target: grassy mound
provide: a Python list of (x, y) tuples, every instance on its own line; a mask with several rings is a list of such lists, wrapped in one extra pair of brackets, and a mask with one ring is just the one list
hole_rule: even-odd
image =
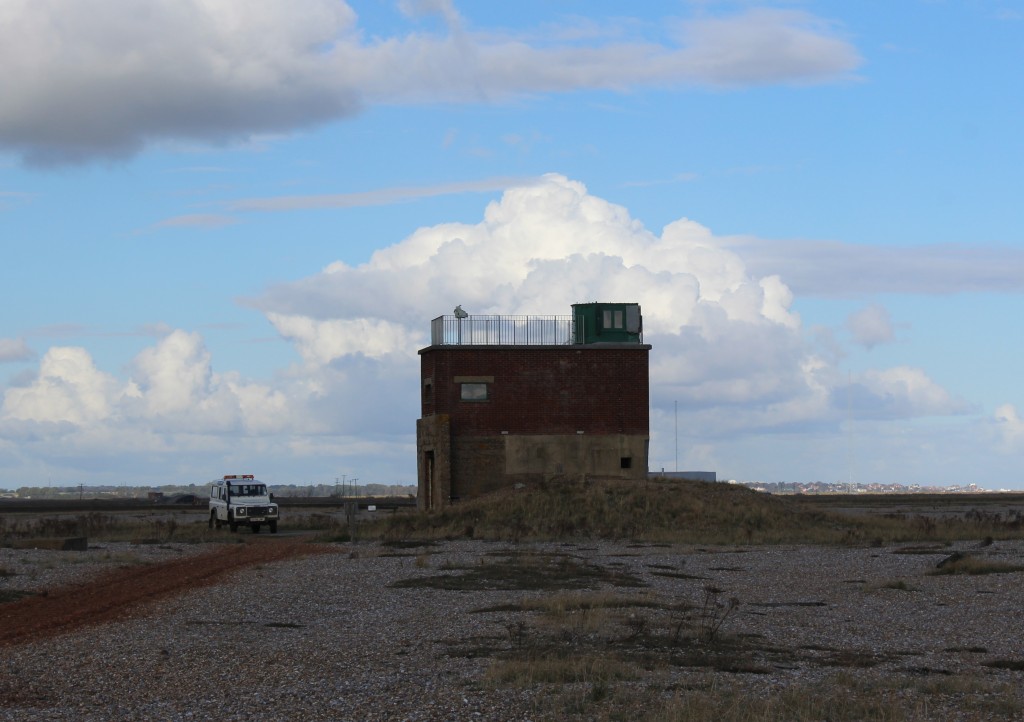
[(371, 525), (366, 531), (384, 540), (475, 538), (494, 540), (563, 540), (586, 538), (661, 543), (687, 543), (716, 545), (796, 543), (805, 544), (884, 544), (917, 541), (947, 542), (986, 538), (1021, 538), (1024, 530), (1020, 524), (970, 514), (939, 519), (917, 514), (857, 515), (823, 510), (796, 497), (771, 496), (742, 486), (720, 483), (659, 479), (640, 481), (605, 480), (582, 482), (562, 482), (500, 491), (432, 513), (413, 512), (391, 516)]
[(804, 508), (796, 498), (771, 496), (736, 485), (690, 481), (656, 479), (638, 482), (605, 480), (582, 483), (560, 482), (541, 486), (504, 490), (436, 512), (399, 514), (380, 522), (373, 532), (388, 540), (416, 538), (479, 538), (495, 540), (554, 540), (578, 538), (625, 539), (648, 542), (722, 544), (819, 543), (856, 543), (909, 540), (922, 537), (905, 521), (857, 517)]

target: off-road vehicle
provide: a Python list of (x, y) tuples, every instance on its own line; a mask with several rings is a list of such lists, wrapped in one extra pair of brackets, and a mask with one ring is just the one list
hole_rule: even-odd
[(236, 532), (239, 525), (248, 525), (254, 533), (259, 533), (262, 524), (266, 524), (272, 533), (276, 533), (279, 517), (279, 506), (273, 502), (273, 495), (268, 493), (267, 486), (250, 475), (225, 475), (223, 479), (212, 482), (209, 505), (209, 527), (219, 529), (226, 524), (232, 532)]

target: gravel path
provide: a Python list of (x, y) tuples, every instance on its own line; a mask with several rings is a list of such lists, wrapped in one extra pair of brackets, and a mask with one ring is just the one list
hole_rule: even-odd
[[(134, 601), (88, 626), (28, 640), (22, 635), (0, 649), (0, 720), (483, 720), (598, 719), (616, 709), (637, 720), (674, 704), (691, 689), (738, 689), (761, 700), (788, 688), (835, 683), (841, 674), (848, 688), (871, 688), (905, 705), (910, 719), (1024, 719), (1020, 685), (1024, 672), (989, 665), (1024, 660), (1024, 645), (1019, 626), (1024, 613), (1024, 573), (932, 577), (927, 574), (952, 549), (780, 547), (725, 549), (596, 543), (518, 545), (460, 541), (404, 551), (369, 543), (333, 548), (336, 553), (300, 557), (285, 551), (217, 574), (190, 578), (182, 587)], [(595, 589), (648, 602), (647, 606), (613, 610), (596, 632), (514, 607), (562, 594), (552, 590), (404, 587), (395, 582), (444, 576), (455, 580), (509, 557), (571, 571), (568, 562), (617, 576), (591, 582)], [(0, 549), (0, 589), (49, 589), (92, 578), (121, 558), (147, 562), (148, 573), (206, 565), (210, 550), (183, 545), (146, 548), (109, 544), (80, 553)], [(655, 660), (642, 676), (615, 680), (607, 697), (595, 693), (596, 677), (569, 684), (489, 682), (489, 670), (521, 649), (534, 648), (539, 656), (564, 647), (573, 655)], [(668, 644), (674, 622), (689, 614), (692, 628), (711, 585), (719, 602), (736, 596), (740, 606), (724, 620), (716, 645)], [(976, 553), (995, 560), (1024, 565), (1023, 544), (999, 542)], [(263, 542), (216, 547), (213, 556), (245, 555), (237, 549), (287, 543)], [(727, 658), (742, 662), (731, 669), (710, 662)], [(613, 586), (633, 576), (641, 586)], [(509, 632), (520, 621), (521, 639)]]
[[(36, 641), (78, 629), (121, 619), (130, 614), (144, 612), (145, 606), (161, 598), (180, 594), (184, 590), (193, 589), (214, 584), (235, 571), (251, 566), (316, 554), (335, 552), (335, 548), (325, 545), (313, 545), (300, 540), (218, 545), (214, 549), (152, 564), (138, 562), (107, 570), (86, 582), (75, 584), (56, 575), (56, 588), (41, 587), (40, 594), (29, 596), (0, 607), (0, 648), (27, 641)], [(68, 564), (77, 561), (73, 554), (63, 558)], [(88, 564), (89, 557), (87, 553), (82, 559)]]

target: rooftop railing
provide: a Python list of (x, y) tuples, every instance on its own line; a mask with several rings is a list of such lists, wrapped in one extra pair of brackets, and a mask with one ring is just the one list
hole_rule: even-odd
[(431, 320), (431, 345), (566, 345), (576, 343), (573, 316), (476, 315), (460, 318), (453, 315), (444, 315)]

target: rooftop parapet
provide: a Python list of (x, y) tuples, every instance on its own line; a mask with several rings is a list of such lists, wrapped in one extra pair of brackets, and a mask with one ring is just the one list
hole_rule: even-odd
[(454, 315), (439, 316), (431, 321), (431, 346), (468, 345), (527, 345), (540, 346), (614, 344), (643, 344), (642, 318), (639, 303), (598, 303), (573, 304), (573, 314), (568, 316), (508, 315), (470, 315), (457, 306)]

